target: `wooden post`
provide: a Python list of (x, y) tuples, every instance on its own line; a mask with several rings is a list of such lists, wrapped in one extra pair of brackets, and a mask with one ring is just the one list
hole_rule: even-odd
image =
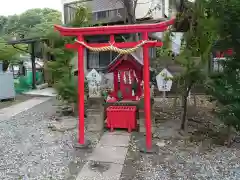
[(36, 89), (36, 69), (35, 54), (35, 42), (34, 42), (32, 43), (31, 44), (31, 56), (32, 70), (32, 89)]
[[(151, 113), (150, 96), (150, 89), (149, 82), (150, 78), (149, 71), (149, 48), (145, 45), (143, 46), (143, 50), (144, 68), (144, 92), (145, 116), (146, 135), (146, 144), (147, 150), (151, 150), (152, 146), (152, 140), (151, 123)], [(143, 40), (148, 40), (148, 34), (149, 33), (145, 32), (143, 34)]]
[[(84, 74), (84, 49), (83, 45), (79, 45), (78, 52), (78, 100), (79, 118), (79, 122), (78, 126), (79, 132), (78, 130), (79, 136), (78, 135), (79, 141), (79, 143), (83, 145), (85, 142), (84, 131), (85, 127), (84, 122), (84, 79), (85, 81)], [(78, 36), (78, 41), (83, 41), (83, 36)]]

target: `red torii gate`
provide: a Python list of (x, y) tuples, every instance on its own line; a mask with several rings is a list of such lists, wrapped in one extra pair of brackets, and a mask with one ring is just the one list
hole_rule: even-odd
[[(147, 41), (143, 46), (144, 72), (144, 93), (145, 115), (146, 141), (146, 146), (149, 151), (152, 147), (152, 141), (151, 122), (150, 99), (150, 89), (149, 82), (150, 78), (149, 73), (149, 47), (161, 47), (163, 42), (148, 41), (148, 32), (162, 32), (167, 30), (169, 26), (174, 24), (175, 18), (170, 20), (154, 24), (147, 24), (125, 25), (106, 26), (94, 27), (89, 27), (71, 28), (55, 25), (55, 29), (60, 32), (61, 36), (73, 36), (77, 37), (77, 42), (84, 42), (84, 36), (89, 35), (110, 35), (110, 43), (94, 43), (86, 44), (91, 47), (103, 47), (108, 46), (111, 44), (118, 48), (132, 48), (138, 45), (143, 41)], [(78, 98), (79, 106), (79, 136), (78, 136), (80, 144), (85, 144), (84, 135), (84, 131), (85, 127), (84, 122), (84, 48), (85, 48), (83, 44), (75, 42), (74, 44), (67, 44), (66, 47), (72, 49), (78, 49), (78, 92), (79, 100)], [(141, 42), (129, 42), (115, 43), (114, 34), (130, 34), (132, 33), (141, 33), (143, 38)]]

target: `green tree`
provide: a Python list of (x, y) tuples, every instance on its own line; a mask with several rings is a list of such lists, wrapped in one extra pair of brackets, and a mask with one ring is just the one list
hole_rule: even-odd
[[(223, 72), (217, 72), (213, 73), (208, 82), (207, 87), (208, 93), (212, 96), (212, 100), (216, 100), (217, 104), (216, 110), (216, 114), (229, 128), (229, 135), (231, 131), (232, 127), (239, 131), (240, 129), (240, 78), (239, 74), (240, 66), (240, 36), (239, 32), (240, 28), (240, 1), (236, 0), (222, 0), (218, 1), (214, 0), (211, 0), (210, 7), (212, 11), (212, 15), (218, 20), (218, 26), (220, 43), (219, 47), (221, 51), (221, 49), (232, 48), (234, 52), (233, 56), (226, 57), (226, 61), (222, 62), (223, 68)], [(230, 135), (228, 145), (230, 145), (231, 136)]]
[(183, 110), (181, 120), (182, 118), (181, 130), (185, 130), (186, 123), (187, 107), (187, 99), (192, 88), (198, 83), (202, 83), (207, 76), (207, 68), (209, 57), (210, 51), (217, 34), (216, 31), (216, 22), (214, 18), (209, 16), (207, 12), (208, 10), (208, 0), (197, 0), (193, 3), (184, 4), (186, 9), (177, 16), (177, 24), (182, 24), (178, 22), (184, 21), (188, 18), (188, 28), (186, 32), (184, 32), (183, 39), (183, 45), (182, 43), (183, 50), (180, 55), (176, 57), (176, 63), (178, 63), (183, 67), (183, 71), (180, 76), (176, 77), (176, 78), (180, 85), (181, 94), (182, 98), (182, 106)]
[(18, 34), (20, 25), (19, 22), (19, 16), (17, 15), (12, 15), (14, 16), (9, 16), (7, 17), (7, 21), (5, 25), (4, 26), (4, 33), (5, 35), (16, 36), (14, 35)]
[(0, 22), (4, 22), (6, 23), (1, 23), (0, 29), (0, 33), (2, 28), (2, 33), (9, 36), (10, 37), (18, 37), (16, 38), (23, 37), (40, 37), (47, 34), (48, 32), (46, 31), (49, 31), (53, 29), (53, 25), (56, 24), (61, 24), (61, 13), (58, 11), (51, 9), (47, 8), (43, 9), (37, 9), (39, 8), (35, 9), (30, 9), (19, 15), (15, 15), (7, 17), (2, 17), (0, 18)]
[(19, 53), (17, 49), (16, 49), (12, 46), (11, 45), (7, 45), (7, 42), (2, 38), (0, 38), (0, 61), (3, 61), (3, 70), (6, 71), (8, 67), (9, 64), (15, 62), (16, 62), (19, 57)]
[(3, 40), (5, 39), (0, 38), (0, 59), (3, 60), (15, 60), (13, 59), (17, 57), (15, 56), (19, 53), (18, 52), (15, 48), (10, 45), (9, 44), (8, 46), (6, 41)]
[(6, 24), (8, 19), (6, 19), (8, 18), (4, 16), (0, 16), (0, 36), (2, 36), (4, 32), (4, 28)]
[[(66, 49), (65, 46), (66, 43), (73, 43), (75, 39), (71, 38), (62, 37), (56, 32), (52, 32), (46, 36), (50, 39), (50, 45), (48, 48), (49, 52), (53, 55), (54, 55), (55, 61), (49, 62), (47, 65), (53, 76), (54, 82), (54, 86), (58, 93), (58, 95), (61, 99), (69, 104), (76, 103), (77, 101), (77, 82), (75, 76), (74, 78), (73, 69), (71, 63), (71, 62), (74, 57), (76, 53), (72, 51)], [(89, 12), (87, 8), (83, 7), (78, 7), (77, 12), (76, 10), (75, 20), (68, 26), (82, 27), (86, 26), (90, 26)]]
[(37, 24), (29, 30), (28, 37), (46, 37), (53, 33), (54, 33), (54, 28), (53, 28), (55, 24), (61, 24), (62, 19), (61, 18), (61, 13), (57, 11), (53, 10), (52, 12), (48, 12), (51, 10), (47, 10), (48, 14), (44, 14), (42, 18), (41, 17), (41, 22)]

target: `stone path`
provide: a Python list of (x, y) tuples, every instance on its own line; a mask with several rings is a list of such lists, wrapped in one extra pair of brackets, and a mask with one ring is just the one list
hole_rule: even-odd
[(55, 97), (56, 95), (56, 93), (54, 89), (52, 88), (46, 88), (44, 89), (38, 89), (29, 91), (24, 93), (26, 95), (40, 96)]
[(93, 152), (88, 159), (88, 161), (84, 166), (78, 175), (77, 180), (119, 180), (121, 175), (124, 164), (125, 158), (127, 154), (130, 138), (130, 134), (125, 132), (106, 132), (102, 137)]
[(0, 122), (4, 120), (8, 119), (18, 114), (28, 110), (34, 107), (35, 106), (40, 104), (49, 100), (49, 98), (33, 98), (31, 99), (30, 99), (24, 102), (17, 104), (14, 105), (6, 108), (0, 109)]

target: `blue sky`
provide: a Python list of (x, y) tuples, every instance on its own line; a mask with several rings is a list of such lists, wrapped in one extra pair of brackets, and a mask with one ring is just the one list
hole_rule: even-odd
[(0, 0), (0, 15), (4, 15), (6, 16), (15, 14), (19, 14), (29, 9), (34, 8), (44, 8), (46, 7), (59, 10), (60, 12), (61, 10), (61, 0)]

